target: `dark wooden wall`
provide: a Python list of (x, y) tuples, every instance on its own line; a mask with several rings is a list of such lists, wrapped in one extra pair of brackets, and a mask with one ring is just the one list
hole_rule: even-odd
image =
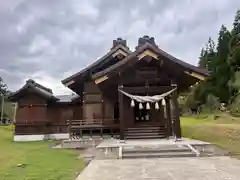
[(84, 84), (83, 101), (83, 120), (90, 121), (94, 120), (95, 121), (100, 121), (109, 120), (114, 118), (114, 108), (116, 101), (116, 96), (112, 94), (116, 94), (117, 90), (118, 89), (112, 89), (110, 88), (106, 91), (100, 88), (99, 85), (95, 84), (93, 81), (89, 81)]
[[(161, 69), (160, 65), (154, 61), (152, 62), (143, 61), (135, 66), (131, 67), (125, 71), (121, 75), (122, 82), (124, 87), (148, 87), (150, 88), (154, 86), (166, 86), (166, 87), (170, 86), (172, 77), (167, 74), (164, 69)], [(149, 120), (149, 124), (155, 124), (157, 123), (163, 125), (165, 124), (164, 110), (163, 106), (159, 103), (159, 108), (160, 109), (156, 110), (154, 104), (151, 104), (150, 113), (151, 122)], [(128, 127), (134, 126), (134, 110), (130, 105), (130, 100), (128, 97), (124, 96), (124, 109), (125, 115), (124, 119), (127, 119), (126, 122), (125, 126)], [(145, 95), (152, 95), (154, 94), (149, 94), (137, 92), (130, 92), (134, 94)], [(164, 93), (164, 89), (163, 92), (158, 92), (160, 93)], [(155, 92), (154, 95), (156, 94)]]
[(73, 109), (79, 107), (78, 103), (75, 105), (67, 103), (59, 103), (52, 101), (50, 101), (42, 97), (35, 93), (25, 93), (18, 101), (18, 107), (16, 115), (15, 130), (15, 134), (38, 134), (61, 133), (68, 133), (67, 125), (66, 121), (72, 119), (73, 115)]
[(16, 115), (16, 121), (20, 123), (20, 122), (24, 122), (29, 121), (27, 122), (31, 123), (31, 121), (40, 121), (47, 120), (47, 100), (35, 94), (31, 93), (27, 94), (26, 94), (19, 99), (18, 103), (18, 107)]

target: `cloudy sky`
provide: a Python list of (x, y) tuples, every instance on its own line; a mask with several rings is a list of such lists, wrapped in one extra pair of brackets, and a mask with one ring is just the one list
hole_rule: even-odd
[(91, 63), (108, 51), (112, 44), (112, 40), (118, 37), (121, 37), (128, 40), (128, 45), (133, 49), (136, 45), (138, 37), (145, 35), (154, 36), (156, 41), (160, 48), (185, 61), (196, 65), (201, 47), (206, 43), (209, 36), (215, 39), (222, 23), (230, 28), (236, 11), (240, 6), (240, 0), (139, 0), (41, 0), (0, 0), (0, 75), (8, 86), (10, 90), (14, 91), (21, 87), (27, 79), (31, 78), (44, 85), (53, 89), (54, 92), (58, 94), (69, 92), (61, 83), (60, 81), (65, 78)]

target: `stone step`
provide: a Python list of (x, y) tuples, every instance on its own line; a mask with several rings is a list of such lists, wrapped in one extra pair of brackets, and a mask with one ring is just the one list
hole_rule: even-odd
[(158, 139), (165, 138), (165, 136), (163, 135), (149, 135), (139, 134), (141, 135), (136, 136), (138, 135), (131, 136), (127, 135), (126, 138), (127, 139)]
[(141, 148), (125, 149), (124, 148), (123, 153), (131, 154), (140, 153), (150, 153), (148, 154), (155, 153), (159, 153), (174, 152), (187, 152), (192, 153), (192, 151), (188, 148), (166, 148), (162, 147), (164, 148)]
[(134, 133), (147, 132), (163, 132), (166, 130), (162, 129), (136, 129), (138, 130), (134, 129), (130, 129), (132, 130), (125, 130), (126, 133)]
[(156, 130), (162, 129), (166, 129), (163, 127), (156, 127), (152, 126), (154, 127), (148, 126), (150, 127), (147, 126), (145, 127), (135, 127), (125, 129), (127, 130), (153, 130), (158, 129)]
[(142, 152), (140, 153), (123, 153), (123, 159), (127, 159), (144, 158), (166, 158), (183, 157), (196, 157), (196, 154), (195, 154), (191, 152), (166, 152), (160, 153), (162, 152), (154, 153)]
[(163, 132), (133, 132), (135, 133), (126, 132), (125, 135), (128, 136), (154, 136), (152, 135), (156, 136), (160, 135), (164, 136), (165, 133)]
[[(137, 127), (164, 127), (164, 124), (146, 124), (142, 123), (144, 124), (138, 123), (140, 124), (137, 124), (132, 128)], [(130, 128), (131, 128), (131, 127), (130, 126)]]

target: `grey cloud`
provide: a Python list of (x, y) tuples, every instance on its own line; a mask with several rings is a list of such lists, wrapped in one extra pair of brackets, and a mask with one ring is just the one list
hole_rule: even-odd
[(156, 40), (160, 47), (178, 57), (193, 64), (197, 63), (200, 48), (205, 44), (209, 36), (216, 37), (221, 24), (225, 24), (230, 28), (235, 13), (240, 4), (238, 0), (221, 0), (203, 1), (199, 0), (193, 1), (186, 0), (180, 1), (168, 0), (170, 1), (148, 0), (123, 0), (119, 1), (105, 0), (68, 0), (33, 0), (29, 1), (25, 0), (12, 0), (6, 1), (0, 0), (1, 5), (0, 10), (0, 75), (6, 82), (11, 90), (16, 90), (27, 78), (32, 78), (43, 83), (43, 85), (49, 85), (56, 93), (66, 92), (60, 82), (61, 79), (78, 71), (92, 62), (105, 53), (111, 46), (112, 40), (119, 36), (127, 39), (129, 46), (133, 49), (136, 45), (138, 37), (147, 34), (156, 37)]

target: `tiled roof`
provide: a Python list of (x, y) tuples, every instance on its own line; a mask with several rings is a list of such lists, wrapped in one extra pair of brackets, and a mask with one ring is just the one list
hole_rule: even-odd
[(79, 95), (74, 94), (70, 95), (60, 95), (54, 96), (59, 99), (58, 102), (70, 102), (74, 99), (80, 96), (77, 96)]
[(128, 54), (132, 53), (131, 52), (127, 46), (126, 47), (126, 43), (124, 46), (125, 41), (123, 44), (122, 41), (119, 43), (115, 43), (113, 40), (113, 44), (114, 42), (115, 44), (109, 52), (99, 59), (90, 65), (78, 72), (69, 77), (65, 78), (67, 79), (62, 80), (62, 83), (65, 84), (70, 81), (77, 77), (82, 75), (86, 73), (93, 68), (101, 64), (105, 64), (106, 63), (110, 60), (112, 59), (110, 58), (111, 59), (107, 58), (112, 55), (115, 52), (120, 49), (127, 53)]
[(48, 99), (52, 99), (56, 101), (57, 102), (70, 102), (75, 99), (79, 97), (79, 96), (75, 94), (67, 95), (59, 95), (55, 96), (52, 91), (52, 90), (37, 83), (34, 80), (30, 79), (28, 80), (27, 80), (25, 85), (21, 88), (15, 92), (11, 94), (8, 98), (10, 99), (8, 100), (17, 100), (19, 96), (19, 94), (28, 89), (32, 89), (35, 92), (44, 97)]

